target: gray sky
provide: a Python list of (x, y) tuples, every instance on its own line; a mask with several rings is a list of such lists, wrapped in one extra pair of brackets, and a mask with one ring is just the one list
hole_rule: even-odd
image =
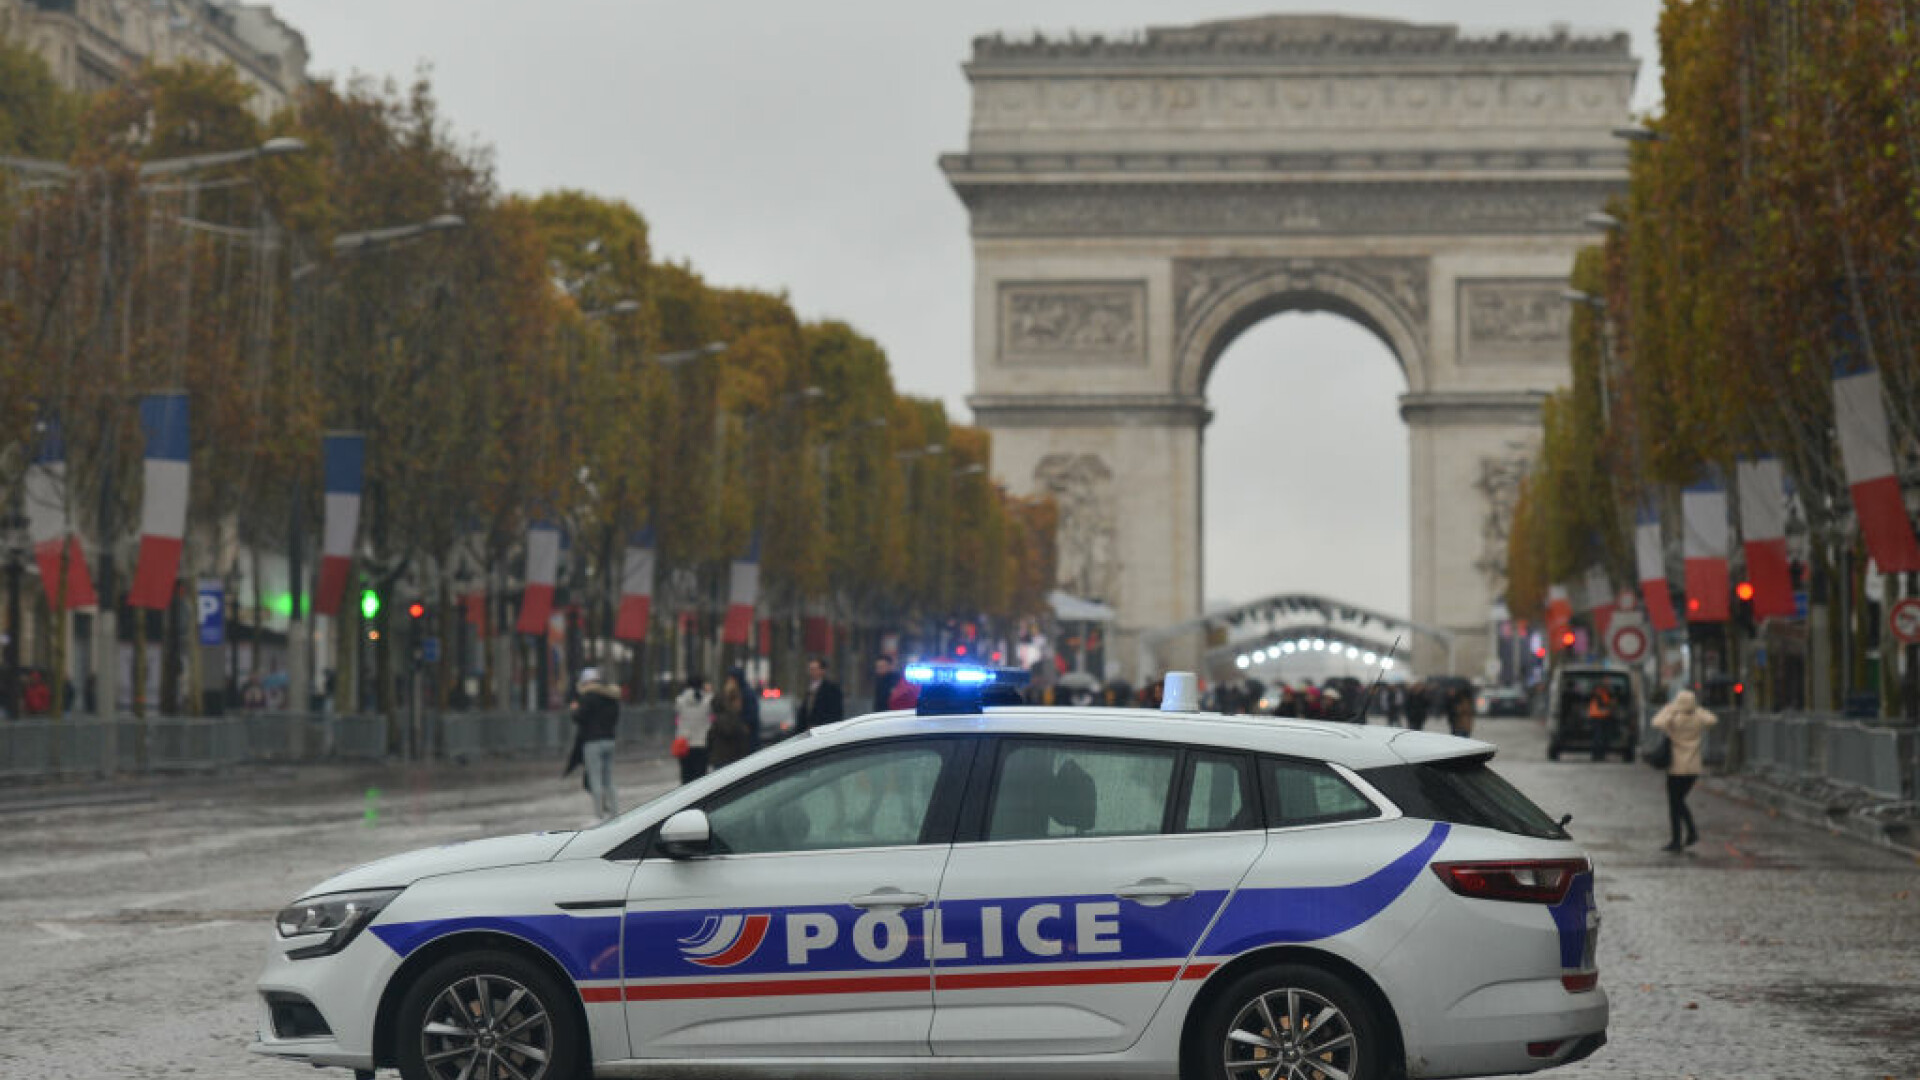
[[(961, 420), (972, 384), (971, 265), (966, 214), (935, 165), (938, 153), (965, 149), (970, 96), (960, 66), (980, 33), (1130, 33), (1145, 27), (1257, 14), (1328, 12), (1459, 24), (1465, 32), (1627, 31), (1643, 64), (1635, 102), (1644, 110), (1658, 100), (1653, 38), (1660, 0), (1380, 0), (1349, 6), (1326, 0), (1179, 2), (1132, 0), (984, 0), (936, 5), (910, 0), (766, 0), (670, 4), (648, 0), (269, 0), (307, 38), (314, 72), (409, 79), (424, 64), (457, 135), (492, 146), (503, 186), (524, 193), (569, 186), (631, 201), (649, 221), (657, 256), (689, 260), (713, 283), (785, 291), (803, 318), (843, 318), (887, 348), (900, 390), (943, 398)], [(1217, 416), (1207, 435), (1207, 597), (1240, 601), (1283, 590), (1315, 591), (1399, 614), (1409, 610), (1407, 435), (1395, 405), (1406, 384), (1389, 351), (1366, 331), (1333, 315), (1288, 315), (1265, 321), (1233, 344), (1207, 390)]]

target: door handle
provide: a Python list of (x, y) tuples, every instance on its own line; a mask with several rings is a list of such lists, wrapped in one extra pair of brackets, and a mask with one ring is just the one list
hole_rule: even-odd
[(853, 906), (865, 909), (889, 907), (908, 908), (925, 906), (930, 899), (925, 893), (907, 892), (891, 887), (883, 887), (869, 893), (852, 897), (849, 902)]
[(1119, 887), (1113, 891), (1121, 899), (1132, 900), (1145, 906), (1160, 906), (1172, 901), (1191, 897), (1195, 891), (1193, 887), (1187, 884), (1171, 882), (1156, 877), (1144, 879), (1133, 884)]

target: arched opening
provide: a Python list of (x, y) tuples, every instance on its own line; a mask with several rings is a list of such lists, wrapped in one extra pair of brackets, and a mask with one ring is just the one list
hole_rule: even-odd
[(1287, 592), (1311, 592), (1402, 616), (1411, 610), (1410, 473), (1409, 431), (1399, 416), (1398, 400), (1408, 390), (1408, 376), (1381, 335), (1349, 317), (1297, 311), (1263, 318), (1231, 337), (1206, 376), (1204, 392), (1214, 416), (1203, 437), (1203, 594), (1208, 607)]

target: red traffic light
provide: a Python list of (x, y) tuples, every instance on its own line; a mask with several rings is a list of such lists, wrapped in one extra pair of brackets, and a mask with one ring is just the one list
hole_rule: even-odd
[(1755, 589), (1751, 581), (1740, 581), (1735, 588), (1735, 594), (1741, 602), (1751, 602), (1755, 595)]
[(1744, 695), (1744, 682), (1735, 682), (1732, 687), (1733, 694), (1737, 697)]
[(409, 605), (407, 612), (410, 618), (418, 620), (423, 617), (427, 610), (422, 602), (416, 601)]
[(1576, 634), (1570, 630), (1562, 633), (1560, 639), (1560, 643), (1563, 648), (1572, 648), (1576, 642)]

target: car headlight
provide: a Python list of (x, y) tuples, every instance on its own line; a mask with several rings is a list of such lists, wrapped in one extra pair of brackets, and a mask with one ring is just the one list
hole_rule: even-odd
[(326, 939), (316, 944), (289, 951), (288, 958), (299, 959), (335, 954), (344, 948), (403, 890), (397, 888), (332, 894), (310, 898), (285, 907), (276, 915), (276, 927), (282, 939), (327, 934)]

